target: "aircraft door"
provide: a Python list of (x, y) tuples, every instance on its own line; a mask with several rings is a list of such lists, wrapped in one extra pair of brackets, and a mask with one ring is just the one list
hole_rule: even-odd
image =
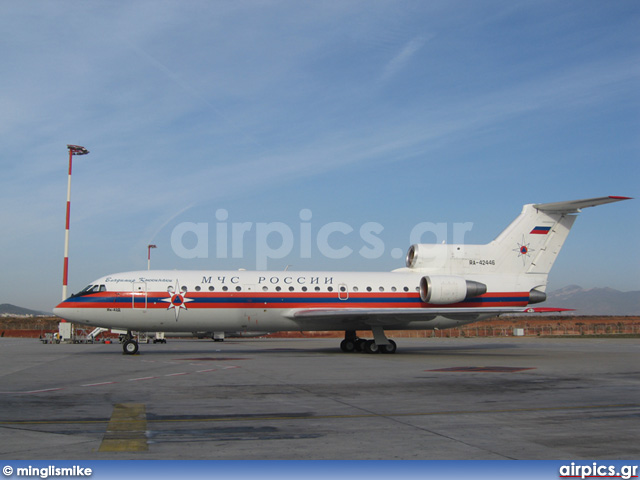
[[(259, 323), (260, 313), (263, 312), (263, 301), (257, 296), (247, 295), (245, 301), (245, 308), (242, 315), (240, 326), (241, 331), (245, 332), (250, 331), (255, 331), (258, 327)], [(262, 290), (260, 286), (256, 284), (244, 284), (242, 292), (258, 292)]]
[(147, 287), (146, 282), (133, 282), (132, 291), (132, 308), (138, 310), (147, 310)]

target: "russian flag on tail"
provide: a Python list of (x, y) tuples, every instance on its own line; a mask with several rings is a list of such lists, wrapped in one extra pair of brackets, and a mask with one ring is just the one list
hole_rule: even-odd
[(529, 233), (532, 234), (539, 234), (544, 235), (548, 234), (551, 228), (550, 226), (537, 226)]

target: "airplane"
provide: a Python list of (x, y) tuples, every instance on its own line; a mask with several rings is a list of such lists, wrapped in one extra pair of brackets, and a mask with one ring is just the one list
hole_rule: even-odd
[[(395, 353), (398, 345), (385, 335), (385, 330), (413, 330), (453, 328), (501, 314), (564, 310), (529, 306), (545, 301), (548, 274), (581, 209), (630, 199), (630, 197), (609, 196), (581, 200), (524, 205), (520, 215), (494, 240), (484, 245), (450, 244), (414, 244), (407, 250), (406, 267), (387, 272), (252, 271), (136, 271), (107, 275), (94, 281), (81, 291), (61, 302), (54, 310), (55, 314), (67, 320), (93, 326), (127, 330), (122, 352), (129, 355), (138, 353), (139, 346), (131, 331), (183, 332), (188, 331), (345, 331), (345, 336), (340, 345), (342, 352)], [(355, 332), (372, 331), (373, 339), (360, 339)]]

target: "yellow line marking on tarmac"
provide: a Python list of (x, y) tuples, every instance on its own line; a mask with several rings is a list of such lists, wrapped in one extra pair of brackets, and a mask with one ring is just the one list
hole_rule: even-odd
[(147, 423), (146, 414), (146, 409), (144, 404), (114, 404), (113, 413), (110, 420), (104, 437), (99, 449), (100, 452), (131, 452), (148, 451), (148, 446), (146, 436)]

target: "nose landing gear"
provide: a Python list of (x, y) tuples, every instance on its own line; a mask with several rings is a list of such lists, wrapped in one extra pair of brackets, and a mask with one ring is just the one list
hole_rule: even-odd
[(133, 336), (130, 330), (129, 330), (126, 335), (122, 338), (123, 354), (128, 355), (134, 355), (138, 353), (139, 347), (138, 343)]

